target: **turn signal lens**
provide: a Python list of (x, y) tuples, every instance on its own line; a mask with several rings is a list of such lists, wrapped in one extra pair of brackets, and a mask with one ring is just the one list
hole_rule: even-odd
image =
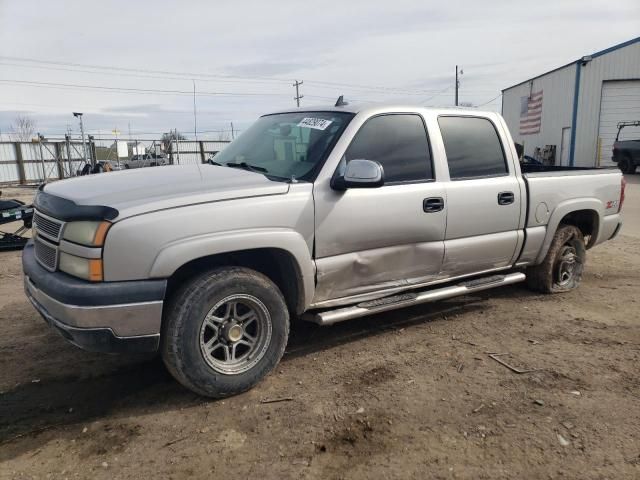
[(59, 261), (59, 267), (60, 271), (79, 278), (93, 282), (98, 282), (103, 280), (103, 263), (101, 259), (88, 259), (69, 254), (65, 252), (60, 252)]
[(93, 282), (98, 282), (103, 280), (103, 263), (101, 259), (89, 259), (89, 280)]

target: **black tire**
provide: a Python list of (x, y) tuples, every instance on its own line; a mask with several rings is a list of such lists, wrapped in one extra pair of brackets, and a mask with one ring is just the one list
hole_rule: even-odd
[[(586, 248), (582, 232), (575, 226), (561, 224), (558, 228), (545, 258), (541, 264), (528, 268), (526, 274), (528, 287), (535, 291), (543, 293), (561, 293), (576, 289), (580, 283), (586, 259)], [(571, 262), (565, 261), (563, 266), (563, 260), (569, 257), (575, 258), (570, 276), (564, 272)]]
[[(289, 315), (283, 295), (275, 284), (265, 276), (248, 268), (232, 267), (221, 267), (203, 273), (183, 285), (169, 301), (164, 319), (161, 346), (162, 357), (169, 371), (182, 385), (200, 395), (216, 398), (228, 397), (250, 389), (275, 368), (284, 353), (289, 333)], [(256, 332), (255, 338), (270, 330), (269, 340), (261, 339), (255, 342), (263, 345), (255, 347), (256, 353), (247, 352), (246, 371), (232, 373), (220, 371), (221, 365), (211, 365), (216, 362), (224, 365), (230, 348), (222, 346), (222, 353), (226, 349), (225, 359), (216, 359), (212, 353), (205, 354), (204, 336), (209, 324), (205, 322), (210, 316), (219, 320), (213, 308), (230, 298), (243, 297), (235, 303), (243, 303), (245, 297), (256, 303), (260, 318), (256, 321), (262, 330)], [(215, 339), (205, 341), (232, 344), (223, 334), (225, 327), (217, 323), (220, 328), (216, 330)], [(244, 334), (246, 327), (240, 327)]]
[(130, 169), (130, 165), (129, 164), (125, 164), (124, 167), (126, 169)]
[(633, 162), (633, 161), (629, 155), (625, 155), (625, 156), (621, 158), (618, 162), (618, 165), (621, 171), (626, 174), (631, 174), (635, 173), (636, 169), (636, 165)]

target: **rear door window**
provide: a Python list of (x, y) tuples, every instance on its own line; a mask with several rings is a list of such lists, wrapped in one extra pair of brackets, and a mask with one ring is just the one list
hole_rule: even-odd
[(502, 145), (494, 124), (486, 118), (474, 117), (441, 116), (438, 120), (443, 140), (451, 179), (456, 180), (484, 177), (503, 176), (508, 174), (506, 159)]

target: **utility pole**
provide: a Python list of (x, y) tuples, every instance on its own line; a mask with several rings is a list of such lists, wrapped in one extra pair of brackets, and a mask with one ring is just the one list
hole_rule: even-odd
[(118, 170), (120, 170), (120, 157), (118, 152), (118, 148), (119, 144), (118, 136), (120, 132), (117, 128), (116, 126), (112, 131), (113, 135), (114, 133), (115, 140), (116, 154), (116, 158)]
[(192, 80), (193, 84), (193, 104), (194, 124), (194, 134), (195, 140), (197, 143), (197, 125), (196, 104), (196, 89), (195, 80)]
[(456, 64), (455, 83), (455, 106), (459, 106), (459, 85), (460, 87), (459, 75), (461, 76), (463, 73), (462, 67), (458, 68), (460, 67)]
[(75, 176), (74, 175), (72, 164), (71, 140), (71, 131), (70, 126), (68, 130), (69, 134), (65, 135), (65, 139), (67, 154), (67, 158), (69, 173), (69, 177)]
[(231, 127), (231, 134), (232, 140), (235, 138), (234, 133), (234, 129), (233, 122), (230, 123)]
[(40, 132), (38, 132), (38, 136), (39, 150), (41, 163), (43, 179), (44, 184), (47, 180), (46, 171), (43, 153), (42, 146), (42, 142), (44, 138), (45, 137), (40, 134)]
[(73, 112), (74, 117), (79, 118), (81, 133), (82, 142), (83, 148), (83, 154), (85, 163), (89, 163), (88, 161), (86, 144), (85, 143), (85, 137), (83, 125), (83, 113), (79, 112)]
[(293, 85), (295, 87), (296, 91), (296, 95), (294, 98), (296, 101), (297, 107), (300, 107), (300, 101), (304, 96), (299, 94), (299, 86), (303, 84), (303, 81), (297, 81), (297, 79)]

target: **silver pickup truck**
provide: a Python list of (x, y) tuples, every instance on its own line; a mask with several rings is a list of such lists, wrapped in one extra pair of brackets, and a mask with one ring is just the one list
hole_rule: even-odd
[(275, 367), (285, 350), (291, 318), (325, 325), (384, 311), (527, 281), (529, 287), (544, 293), (566, 292), (579, 286), (588, 249), (614, 237), (620, 229), (625, 183), (618, 169), (586, 169), (520, 165), (513, 141), (499, 114), (468, 110), (393, 106), (355, 107), (342, 104), (334, 107), (291, 110), (262, 116), (209, 164), (126, 171), (56, 182), (42, 187), (35, 198), (34, 238), (22, 254), (26, 295), (48, 323), (71, 342), (89, 350), (112, 352), (160, 351), (169, 371), (186, 387), (204, 396), (223, 397), (249, 389)]

